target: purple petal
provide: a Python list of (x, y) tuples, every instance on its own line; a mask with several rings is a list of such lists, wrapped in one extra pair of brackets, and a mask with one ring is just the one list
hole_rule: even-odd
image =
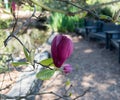
[(14, 0), (11, 5), (12, 6), (12, 10), (15, 11), (16, 8)]
[(65, 64), (63, 70), (65, 74), (69, 73), (73, 70), (70, 64)]
[(61, 35), (57, 35), (53, 40), (52, 42), (51, 51), (54, 63), (56, 66), (57, 67), (61, 67), (65, 60), (70, 56), (73, 51), (73, 44), (71, 40), (65, 36)]

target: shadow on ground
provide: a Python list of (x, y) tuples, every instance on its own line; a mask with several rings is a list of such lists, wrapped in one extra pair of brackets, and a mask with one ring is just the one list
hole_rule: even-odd
[[(77, 96), (81, 95), (82, 94), (88, 89), (90, 90), (81, 97), (76, 99), (77, 100), (120, 100), (120, 76), (119, 78), (120, 72), (120, 65), (118, 62), (118, 58), (117, 53), (116, 51), (112, 51), (106, 50), (104, 46), (101, 47), (98, 43), (91, 41), (87, 41), (84, 39), (80, 37), (72, 37), (72, 38), (74, 42), (74, 52), (70, 58), (66, 61), (66, 63), (70, 63), (73, 67), (73, 72), (68, 75), (66, 80), (65, 77), (63, 75), (59, 75), (57, 78), (55, 77), (48, 81), (45, 81), (43, 84), (42, 88), (45, 88), (46, 84), (50, 88), (45, 90), (48, 91), (53, 91), (59, 94), (64, 94), (65, 89), (64, 87), (64, 83), (67, 79), (71, 79), (70, 80), (72, 85), (72, 87), (69, 91), (69, 93), (72, 93), (71, 98), (67, 99), (70, 100), (71, 100)], [(36, 100), (55, 100), (57, 97), (53, 95), (47, 95), (49, 94), (38, 97), (40, 96), (36, 96)], [(62, 100), (64, 99), (59, 99)]]

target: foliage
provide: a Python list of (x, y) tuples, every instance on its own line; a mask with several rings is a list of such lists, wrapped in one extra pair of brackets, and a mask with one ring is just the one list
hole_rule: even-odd
[(102, 9), (101, 10), (101, 14), (106, 15), (112, 17), (112, 13), (110, 9), (111, 8), (106, 7)]
[[(87, 4), (90, 6), (94, 6), (93, 7), (96, 5), (99, 5), (97, 6), (93, 9), (90, 11), (94, 10), (92, 11), (94, 12), (98, 15), (100, 19), (107, 20), (108, 17), (108, 20), (113, 21), (117, 19), (113, 19), (116, 17), (114, 17), (115, 13), (119, 10), (120, 2), (112, 4), (111, 2), (111, 4), (102, 6), (103, 5), (99, 6), (101, 4), (105, 4), (106, 2), (110, 2), (113, 0), (93, 0), (95, 1), (91, 0), (87, 0)], [(94, 17), (93, 14), (88, 13), (87, 16), (90, 17)]]
[(40, 63), (45, 66), (49, 66), (52, 65), (53, 67), (53, 59), (51, 58), (47, 58), (49, 59), (42, 60)]
[[(22, 10), (25, 11), (30, 10), (28, 11), (33, 11), (33, 7), (31, 5), (30, 7), (28, 3), (24, 3), (26, 4), (22, 5)], [(41, 11), (41, 7), (37, 6), (36, 5), (36, 10), (39, 11)]]
[(11, 22), (11, 19), (7, 19), (7, 20), (0, 19), (0, 29), (4, 29), (8, 28)]
[(56, 70), (45, 69), (43, 70), (38, 73), (36, 74), (38, 75), (36, 75), (38, 79), (44, 80), (48, 80), (49, 79), (54, 75), (55, 71)]
[[(49, 8), (54, 9), (54, 8), (66, 11), (70, 11), (72, 7), (73, 8), (76, 8), (74, 6), (70, 5), (69, 4), (64, 2), (60, 2), (59, 0), (41, 0), (37, 1), (37, 0), (36, 1), (30, 0), (31, 2), (37, 4), (35, 5), (40, 5), (44, 8), (42, 9)], [(83, 0), (81, 0), (81, 1), (82, 1)], [(40, 3), (39, 4), (39, 2), (40, 2)]]
[(80, 26), (79, 24), (80, 27), (83, 26), (83, 20), (82, 18), (81, 20), (79, 15), (71, 16), (67, 16), (63, 14), (57, 13), (52, 13), (51, 17), (50, 15), (50, 20), (49, 21), (52, 28), (56, 31), (63, 32), (68, 32), (66, 31), (71, 32), (73, 32), (75, 27), (75, 23), (78, 22), (80, 22)]
[(12, 65), (16, 67), (20, 66), (21, 65), (28, 65), (28, 63), (26, 62), (13, 62)]

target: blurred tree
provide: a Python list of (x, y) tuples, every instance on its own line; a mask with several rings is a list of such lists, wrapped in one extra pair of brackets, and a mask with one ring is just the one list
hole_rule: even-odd
[[(78, 14), (86, 12), (92, 15), (96, 18), (101, 18), (99, 17), (99, 13), (97, 12), (100, 12), (96, 10), (98, 10), (97, 8), (105, 9), (107, 9), (103, 11), (103, 14), (106, 14), (106, 11), (108, 11), (109, 7), (107, 7), (107, 5), (111, 6), (115, 4), (117, 5), (115, 6), (119, 6), (116, 8), (120, 8), (119, 7), (120, 0), (113, 0), (115, 1), (111, 0), (29, 0), (30, 5), (31, 4), (34, 4), (39, 6), (43, 8), (45, 10), (57, 12), (72, 16), (76, 14)], [(111, 14), (110, 16), (112, 17)]]

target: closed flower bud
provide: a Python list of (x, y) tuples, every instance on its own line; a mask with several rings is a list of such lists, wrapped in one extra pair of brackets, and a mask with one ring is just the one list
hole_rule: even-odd
[(58, 35), (53, 39), (51, 47), (51, 52), (53, 60), (54, 63), (56, 67), (60, 68), (67, 58), (72, 54), (73, 50), (73, 44), (71, 40), (67, 37), (63, 35)]
[(14, 1), (11, 3), (12, 11), (15, 11), (16, 9), (16, 5)]
[(66, 74), (71, 72), (72, 70), (72, 68), (70, 64), (65, 64), (63, 67), (63, 72)]

